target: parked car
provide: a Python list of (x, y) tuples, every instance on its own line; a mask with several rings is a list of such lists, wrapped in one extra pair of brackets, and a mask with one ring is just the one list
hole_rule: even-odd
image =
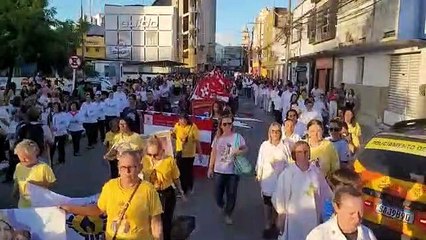
[(113, 86), (111, 82), (110, 82), (108, 78), (104, 77), (100, 77), (96, 78), (90, 78), (86, 79), (85, 83), (87, 83), (91, 85), (93, 87), (99, 88), (100, 86), (101, 91), (105, 91), (108, 92), (113, 90)]
[(379, 239), (413, 239), (426, 240), (426, 187), (425, 183), (426, 171), (426, 119), (397, 122), (389, 131), (378, 133), (365, 145), (354, 164), (355, 171), (359, 173), (363, 181), (364, 215), (365, 224), (371, 228)]

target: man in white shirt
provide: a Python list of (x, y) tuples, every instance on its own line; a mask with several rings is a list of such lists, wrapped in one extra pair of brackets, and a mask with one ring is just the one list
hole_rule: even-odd
[(311, 120), (316, 119), (322, 122), (323, 120), (323, 119), (320, 113), (313, 109), (314, 104), (314, 100), (311, 98), (309, 98), (305, 100), (305, 104), (306, 110), (302, 113), (300, 117), (300, 121), (304, 123), (304, 124), (308, 124)]
[(126, 107), (128, 106), (128, 102), (126, 94), (124, 93), (121, 85), (117, 85), (117, 91), (113, 94), (114, 98), (119, 105), (119, 108), (120, 112)]

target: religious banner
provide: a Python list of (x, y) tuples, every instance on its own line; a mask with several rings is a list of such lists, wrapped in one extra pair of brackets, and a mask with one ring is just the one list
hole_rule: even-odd
[[(66, 240), (99, 240), (104, 239), (104, 234), (106, 222), (106, 217), (89, 217), (71, 214), (67, 214), (64, 222), (64, 232), (66, 232)], [(44, 188), (32, 184), (28, 184), (28, 190), (31, 201), (32, 207), (40, 207), (57, 206), (65, 204), (85, 205), (96, 204), (99, 194), (83, 198), (72, 198), (61, 195)]]
[(38, 208), (16, 209), (4, 209), (0, 210), (0, 240), (7, 240), (18, 239), (23, 240), (64, 240), (68, 239), (66, 235), (65, 218), (65, 212), (56, 207), (48, 207), (46, 208)]
[[(213, 123), (212, 119), (205, 117), (191, 116), (191, 121), (196, 124), (199, 130), (201, 147), (203, 155), (199, 158), (196, 158), (194, 164), (194, 172), (198, 177), (202, 176), (206, 176), (207, 169), (211, 150), (211, 144), (213, 127)], [(175, 114), (154, 112), (145, 112), (143, 116), (143, 125), (144, 135), (150, 135), (155, 134), (159, 132), (170, 132), (178, 121), (179, 116)]]

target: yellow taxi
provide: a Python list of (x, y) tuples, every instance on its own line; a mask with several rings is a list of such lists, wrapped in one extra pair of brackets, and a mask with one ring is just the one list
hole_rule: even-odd
[(355, 171), (359, 173), (363, 181), (364, 213), (364, 221), (366, 225), (373, 229), (379, 239), (411, 239), (426, 240), (426, 186), (425, 182), (426, 172), (426, 119), (398, 122), (388, 131), (382, 132), (374, 136), (360, 153), (354, 164)]

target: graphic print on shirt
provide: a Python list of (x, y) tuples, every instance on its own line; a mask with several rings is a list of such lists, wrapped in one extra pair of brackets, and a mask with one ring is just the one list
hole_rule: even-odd
[(231, 144), (227, 143), (225, 143), (218, 146), (218, 148), (221, 162), (229, 162), (231, 161), (230, 157), (231, 151)]
[[(121, 209), (119, 213), (115, 219), (111, 222), (111, 227), (112, 231), (117, 233), (117, 235), (128, 234), (130, 231), (130, 225), (128, 221), (127, 222), (127, 217), (125, 213), (125, 211), (127, 207), (126, 206), (128, 203), (121, 202), (117, 205), (121, 206)], [(120, 219), (122, 219), (121, 222), (120, 224)]]

